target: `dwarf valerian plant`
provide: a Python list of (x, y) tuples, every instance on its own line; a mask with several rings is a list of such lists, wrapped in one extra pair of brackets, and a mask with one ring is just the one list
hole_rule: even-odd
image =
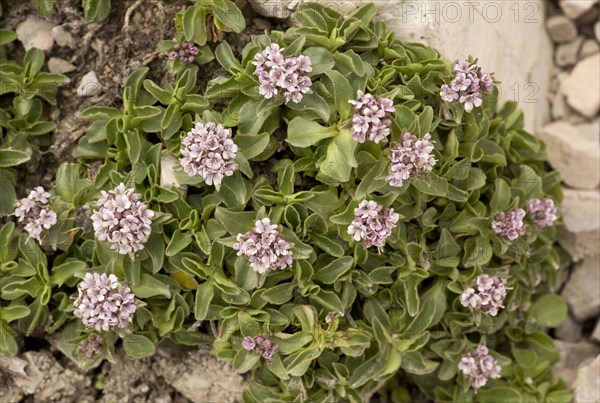
[[(376, 392), (415, 401), (415, 389), (432, 401), (534, 401), (567, 402), (572, 398), (563, 381), (553, 379), (550, 366), (559, 358), (546, 329), (558, 325), (566, 315), (566, 306), (556, 294), (557, 269), (569, 259), (556, 243), (560, 226), (560, 175), (547, 169), (544, 143), (522, 129), (523, 117), (514, 103), (497, 106), (498, 92), (491, 80), (469, 61), (454, 65), (424, 45), (402, 43), (375, 18), (375, 6), (365, 5), (347, 17), (314, 3), (300, 5), (292, 28), (256, 36), (237, 54), (225, 41), (214, 48), (214, 56), (227, 73), (200, 87), (197, 63), (179, 63), (170, 82), (160, 86), (147, 78), (148, 68), (135, 71), (124, 85), (123, 108), (93, 107), (83, 115), (95, 120), (79, 142), (77, 162), (62, 165), (51, 193), (58, 221), (40, 240), (52, 253), (49, 260), (34, 241), (28, 244), (12, 222), (1, 229), (0, 239), (20, 246), (4, 252), (0, 288), (4, 301), (1, 327), (29, 332), (39, 324), (59, 334), (59, 348), (80, 363), (83, 350), (97, 354), (89, 339), (98, 332), (103, 338), (101, 358), (110, 359), (116, 345), (134, 358), (150, 356), (165, 338), (189, 346), (211, 343), (215, 355), (252, 379), (244, 401), (369, 401)], [(457, 88), (458, 99), (442, 99), (444, 85)], [(15, 330), (2, 351), (16, 353)], [(34, 247), (41, 252), (32, 264), (24, 259)], [(180, 18), (195, 21), (197, 8)], [(100, 283), (91, 293), (79, 284)]]

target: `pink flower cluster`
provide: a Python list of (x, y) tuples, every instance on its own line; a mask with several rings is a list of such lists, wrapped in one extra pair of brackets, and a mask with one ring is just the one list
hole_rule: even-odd
[(486, 274), (481, 274), (460, 297), (460, 301), (463, 306), (489, 314), (491, 316), (497, 316), (499, 309), (504, 308), (503, 303), (507, 295), (506, 280), (495, 276), (490, 276)]
[(168, 56), (170, 60), (174, 60), (178, 59), (185, 63), (192, 62), (194, 61), (198, 53), (199, 49), (188, 42), (184, 42), (181, 44), (174, 44), (174, 51), (170, 52)]
[(527, 202), (527, 210), (528, 214), (533, 222), (541, 229), (542, 229), (548, 226), (552, 226), (554, 222), (557, 218), (557, 210), (555, 207), (553, 200), (549, 198), (541, 199), (532, 199)]
[(135, 297), (128, 286), (123, 283), (119, 283), (117, 277), (112, 274), (108, 275), (105, 273), (101, 274), (96, 273), (87, 273), (84, 279), (78, 285), (78, 296), (74, 303), (75, 308), (74, 315), (82, 319), (83, 324), (89, 328), (93, 328), (98, 331), (107, 331), (113, 328), (126, 328), (132, 321), (133, 314), (136, 310)]
[(141, 196), (131, 188), (127, 190), (122, 183), (113, 190), (107, 191), (101, 191), (101, 196), (97, 203), (99, 210), (94, 210), (91, 217), (92, 223), (98, 241), (107, 241), (111, 243), (111, 248), (123, 255), (141, 250), (151, 231), (152, 218), (155, 213), (139, 200)]
[(27, 198), (23, 198), (19, 201), (17, 201), (15, 210), (13, 214), (18, 218), (18, 222), (26, 221), (25, 229), (28, 233), (30, 237), (35, 239), (41, 244), (40, 236), (44, 229), (48, 229), (57, 223), (57, 214), (49, 208), (48, 203), (50, 197), (49, 193), (45, 191), (43, 187), (39, 186), (32, 190)]
[(395, 111), (392, 100), (385, 98), (380, 98), (376, 97), (371, 94), (358, 91), (356, 100), (348, 101), (354, 106), (353, 127), (353, 131), (352, 135), (353, 139), (360, 143), (364, 143), (368, 137), (368, 139), (377, 143), (385, 139), (389, 136), (391, 123), (390, 114)]
[(267, 334), (263, 333), (263, 334), (255, 337), (247, 336), (243, 339), (242, 344), (243, 348), (249, 351), (253, 351), (257, 355), (261, 356), (267, 360), (271, 360), (279, 349), (278, 345), (274, 343), (269, 339)]
[(292, 264), (292, 257), (291, 244), (285, 241), (277, 229), (277, 225), (271, 224), (269, 217), (256, 221), (254, 228), (246, 233), (237, 235), (237, 243), (233, 246), (235, 250), (238, 250), (237, 256), (247, 256), (252, 268), (259, 273), (263, 274), (271, 270), (280, 269), (284, 269)]
[(198, 176), (202, 177), (206, 184), (219, 186), (225, 176), (232, 176), (234, 172), (237, 168), (237, 164), (234, 160), (237, 154), (238, 149), (237, 145), (233, 142), (230, 129), (226, 129), (223, 125), (210, 122), (205, 124), (197, 122), (190, 132), (182, 139), (180, 152), (182, 156), (179, 160), (185, 172), (191, 177)]
[(483, 102), (483, 95), (491, 92), (493, 88), (493, 79), (489, 74), (481, 72), (481, 68), (474, 64), (471, 64), (467, 61), (463, 60), (456, 62), (453, 66), (452, 71), (454, 78), (450, 85), (444, 84), (441, 88), (441, 96), (443, 100), (454, 103), (459, 102), (463, 104), (465, 111), (470, 112), (476, 107), (480, 107)]
[(355, 241), (363, 241), (367, 247), (376, 246), (380, 254), (385, 244), (386, 240), (391, 234), (396, 225), (399, 220), (399, 214), (395, 213), (393, 209), (384, 207), (374, 201), (363, 200), (354, 211), (355, 217), (348, 229), (348, 234), (352, 235)]
[(462, 372), (466, 380), (468, 380), (476, 393), (478, 389), (486, 385), (488, 379), (495, 379), (500, 378), (500, 374), (501, 368), (495, 359), (490, 355), (487, 347), (481, 344), (474, 350), (469, 352), (462, 357), (458, 365), (458, 369)]
[(312, 84), (311, 80), (307, 74), (312, 71), (312, 66), (311, 61), (308, 57), (303, 55), (286, 57), (282, 53), (285, 49), (276, 44), (271, 44), (265, 50), (260, 53), (256, 54), (252, 64), (256, 66), (255, 73), (260, 80), (259, 93), (269, 100), (282, 92), (286, 102), (292, 102), (296, 103), (300, 102), (304, 94), (308, 93)]
[(93, 333), (88, 336), (88, 338), (80, 342), (77, 348), (79, 354), (88, 360), (93, 360), (98, 357), (103, 353), (104, 349), (104, 340), (100, 334)]
[(430, 134), (426, 134), (423, 139), (419, 139), (413, 134), (407, 132), (403, 134), (402, 141), (391, 148), (390, 155), (391, 164), (389, 168), (388, 175), (386, 179), (391, 186), (397, 187), (401, 187), (406, 180), (411, 180), (424, 173), (431, 172), (437, 161), (432, 154), (434, 147)]
[(504, 212), (497, 213), (492, 223), (492, 228), (496, 233), (501, 235), (512, 241), (524, 235), (526, 231), (523, 220), (526, 214), (525, 210), (518, 208)]

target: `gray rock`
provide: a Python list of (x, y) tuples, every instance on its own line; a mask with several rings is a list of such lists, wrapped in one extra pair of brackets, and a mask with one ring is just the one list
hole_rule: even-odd
[(592, 8), (599, 0), (560, 0), (560, 6), (567, 17), (573, 20), (578, 18), (587, 12), (589, 12)]
[(564, 380), (568, 387), (572, 386), (577, 376), (577, 370), (582, 364), (596, 356), (600, 351), (600, 347), (584, 341), (576, 342), (568, 342), (559, 340), (555, 340), (555, 345), (559, 354), (559, 360), (554, 366), (552, 371), (555, 377), (560, 377)]
[(578, 370), (576, 380), (574, 384), (574, 403), (596, 403), (600, 402), (600, 355), (597, 355), (592, 361), (585, 365), (584, 365)]
[(555, 93), (551, 100), (551, 115), (554, 120), (558, 120), (563, 118), (567, 116), (569, 112), (569, 108), (566, 101), (565, 97), (560, 93)]
[(52, 30), (52, 36), (57, 45), (62, 47), (67, 46), (71, 46), (75, 43), (73, 37), (70, 32), (65, 29), (64, 26), (55, 26)]
[(579, 51), (583, 43), (584, 38), (581, 35), (574, 40), (563, 44), (560, 44), (555, 51), (555, 62), (557, 66), (562, 67), (572, 66), (577, 62), (578, 58)]
[[(586, 130), (579, 130), (579, 127), (563, 121), (556, 121), (542, 128), (539, 132), (539, 137), (546, 142), (549, 163), (561, 173), (563, 181), (570, 186), (583, 189), (595, 189), (600, 183), (600, 141), (597, 134), (589, 136)], [(582, 176), (582, 172), (587, 173)]]
[(99, 95), (102, 91), (102, 87), (94, 71), (90, 71), (83, 76), (76, 90), (77, 95), (81, 97), (88, 97), (95, 96)]
[(577, 28), (573, 22), (563, 15), (557, 15), (547, 19), (546, 24), (547, 29), (550, 37), (555, 43), (563, 43), (568, 42), (574, 40), (577, 36)]
[(300, 0), (249, 0), (250, 4), (255, 11), (263, 16), (276, 18), (283, 19), (289, 18), (291, 15), (302, 1)]
[[(579, 261), (586, 257), (598, 256), (600, 252), (599, 248), (600, 242), (600, 196), (597, 191), (582, 191), (567, 189), (563, 189), (564, 197), (560, 213), (562, 215), (565, 228), (561, 238), (560, 243), (571, 256), (574, 261)], [(597, 289), (593, 293), (597, 293)]]
[(597, 41), (600, 42), (600, 21), (598, 22), (596, 22), (594, 26), (594, 33)]
[(573, 319), (571, 315), (568, 315), (566, 319), (557, 327), (555, 329), (555, 336), (560, 340), (573, 342), (577, 341), (581, 338), (582, 330), (582, 325)]
[(592, 39), (586, 39), (583, 44), (579, 52), (578, 59), (582, 60), (590, 56), (592, 56), (600, 52), (600, 46), (596, 40)]
[(52, 49), (54, 42), (52, 35), (53, 24), (38, 17), (31, 15), (24, 21), (17, 26), (16, 31), (17, 37), (27, 51), (28, 50), (35, 47), (43, 51), (49, 52)]
[(585, 59), (579, 62), (566, 80), (561, 83), (561, 92), (567, 97), (567, 101), (571, 107), (581, 114), (591, 119), (595, 118), (600, 112), (600, 74), (597, 73), (600, 71), (600, 54), (596, 54)]
[(51, 73), (55, 73), (60, 74), (68, 73), (73, 71), (77, 68), (74, 65), (63, 59), (51, 57), (48, 62), (48, 68)]
[(591, 339), (596, 342), (599, 343), (600, 343), (600, 319), (597, 319), (595, 327), (591, 335)]
[(591, 258), (586, 259), (574, 269), (566, 285), (561, 294), (569, 306), (575, 319), (581, 322), (600, 315), (600, 294), (597, 287), (600, 283), (600, 256), (596, 256)]
[(209, 353), (208, 349), (200, 348), (192, 350), (171, 344), (163, 343), (157, 351), (153, 368), (154, 372), (159, 374), (179, 392), (194, 403), (201, 403), (210, 401), (221, 402), (228, 402), (241, 401), (242, 393), (248, 385), (246, 380), (240, 375), (234, 372), (230, 365), (220, 361)]
[[(8, 402), (6, 403), (20, 402), (24, 395), (23, 391), (17, 386), (15, 384), (10, 374), (6, 371), (0, 371), (0, 402)], [(2, 356), (2, 360), (6, 359)]]

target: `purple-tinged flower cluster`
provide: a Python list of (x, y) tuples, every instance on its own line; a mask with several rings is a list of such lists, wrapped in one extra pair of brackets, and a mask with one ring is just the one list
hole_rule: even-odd
[(413, 134), (407, 132), (403, 134), (403, 140), (390, 149), (390, 157), (391, 163), (386, 180), (392, 186), (397, 187), (401, 187), (406, 180), (411, 180), (422, 174), (431, 172), (437, 161), (432, 154), (434, 147), (430, 134), (426, 134), (423, 139), (419, 139)]
[(247, 336), (243, 339), (242, 344), (243, 348), (249, 351), (253, 351), (255, 354), (260, 356), (268, 360), (271, 360), (279, 349), (278, 345), (274, 343), (269, 339), (267, 334), (263, 332), (263, 334), (255, 337)]
[(364, 143), (368, 137), (368, 139), (377, 143), (385, 139), (389, 136), (391, 123), (390, 114), (395, 111), (392, 100), (385, 98), (376, 97), (371, 94), (358, 91), (356, 100), (348, 101), (354, 106), (353, 129), (352, 135), (353, 139), (360, 143)]
[(492, 229), (497, 233), (512, 241), (524, 235), (526, 231), (523, 220), (526, 214), (525, 210), (518, 208), (504, 212), (497, 213), (492, 223)]
[(477, 277), (477, 278), (465, 292), (461, 295), (460, 300), (461, 304), (466, 307), (489, 314), (491, 316), (497, 316), (499, 309), (504, 308), (503, 302), (507, 295), (506, 280), (495, 276), (491, 276), (484, 274)]
[(269, 217), (256, 221), (255, 226), (252, 230), (244, 234), (237, 234), (237, 242), (234, 246), (234, 250), (238, 250), (237, 256), (247, 256), (252, 269), (262, 274), (274, 269), (284, 269), (292, 265), (292, 257), (291, 244), (285, 241), (277, 229), (277, 225), (271, 223)]
[(174, 60), (178, 59), (185, 63), (189, 63), (194, 61), (199, 52), (198, 48), (194, 46), (188, 42), (184, 42), (181, 44), (175, 44), (172, 52), (170, 52), (168, 56), (170, 60)]
[(268, 100), (282, 93), (286, 101), (296, 103), (300, 102), (304, 95), (309, 92), (312, 82), (308, 75), (312, 70), (312, 66), (311, 61), (308, 57), (303, 55), (286, 57), (282, 53), (285, 49), (276, 44), (272, 44), (260, 53), (256, 54), (253, 63), (256, 67), (255, 73), (259, 79), (260, 84), (258, 92)]
[(458, 365), (458, 369), (462, 372), (466, 380), (468, 380), (476, 393), (478, 389), (486, 385), (488, 379), (495, 379), (500, 378), (500, 374), (501, 368), (495, 359), (490, 355), (487, 347), (480, 344), (477, 348), (463, 355)]
[(50, 197), (49, 193), (45, 191), (43, 187), (39, 186), (32, 190), (27, 198), (23, 198), (19, 201), (17, 201), (15, 210), (13, 214), (18, 218), (18, 222), (26, 221), (25, 229), (28, 233), (30, 237), (35, 239), (41, 244), (40, 236), (44, 229), (48, 229), (58, 222), (56, 213), (49, 208), (48, 203)]
[(238, 147), (233, 141), (231, 135), (231, 130), (226, 128), (222, 125), (211, 122), (205, 124), (197, 122), (190, 132), (182, 139), (180, 152), (182, 156), (179, 160), (185, 172), (191, 177), (198, 176), (202, 177), (207, 185), (212, 185), (219, 186), (225, 176), (232, 176), (238, 166), (234, 160), (237, 154)]
[(94, 360), (102, 354), (104, 350), (104, 340), (100, 334), (93, 333), (88, 336), (88, 338), (80, 342), (77, 348), (79, 354), (88, 360)]
[(93, 328), (98, 331), (107, 331), (114, 328), (126, 328), (132, 321), (133, 314), (136, 310), (135, 297), (128, 286), (124, 283), (120, 283), (115, 275), (111, 274), (87, 273), (85, 277), (78, 285), (78, 296), (74, 303), (75, 308), (74, 315), (82, 319), (83, 324), (89, 328)]
[(99, 210), (94, 210), (91, 219), (97, 239), (101, 241), (107, 241), (111, 243), (111, 248), (122, 254), (127, 254), (131, 252), (136, 252), (142, 249), (151, 232), (151, 225), (154, 214), (143, 202), (139, 201), (140, 195), (131, 188), (127, 190), (123, 182), (113, 190), (107, 191), (101, 191), (101, 196), (97, 203)]
[(348, 229), (348, 234), (352, 235), (355, 241), (363, 241), (367, 247), (376, 246), (380, 254), (385, 244), (386, 240), (391, 234), (396, 225), (399, 220), (399, 214), (395, 213), (393, 209), (384, 207), (374, 201), (363, 200), (354, 211), (355, 217)]
[(466, 112), (471, 112), (476, 107), (480, 107), (483, 102), (483, 95), (491, 93), (493, 86), (493, 79), (489, 74), (481, 72), (481, 68), (464, 60), (456, 62), (453, 66), (452, 71), (454, 78), (450, 84), (444, 84), (441, 88), (441, 96), (443, 100), (454, 103), (459, 102), (463, 104)]
[(543, 199), (539, 199), (535, 198), (537, 199), (532, 199), (527, 202), (527, 210), (528, 214), (535, 225), (542, 229), (548, 226), (552, 226), (554, 222), (557, 218), (557, 210), (552, 199), (548, 198)]

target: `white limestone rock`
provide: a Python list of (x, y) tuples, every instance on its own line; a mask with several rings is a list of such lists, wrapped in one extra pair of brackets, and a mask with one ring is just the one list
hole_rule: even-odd
[(582, 322), (588, 319), (596, 317), (600, 314), (600, 294), (597, 287), (600, 283), (600, 257), (596, 256), (591, 258), (586, 259), (575, 268), (561, 294), (569, 306), (574, 318), (578, 321)]
[(596, 54), (579, 62), (573, 70), (570, 75), (561, 85), (561, 92), (565, 95), (570, 106), (578, 112), (586, 117), (591, 119), (596, 117), (600, 112), (600, 73), (600, 54)]
[(99, 95), (102, 91), (102, 87), (94, 71), (90, 71), (83, 76), (76, 90), (77, 95), (81, 97), (90, 97)]
[(600, 402), (600, 355), (597, 355), (592, 361), (585, 365), (584, 365), (578, 370), (576, 380), (574, 384), (574, 403), (596, 403)]
[(570, 19), (574, 20), (580, 17), (591, 10), (596, 3), (598, 3), (598, 0), (560, 0), (560, 6), (563, 11)]
[(563, 15), (557, 15), (549, 18), (546, 22), (546, 26), (551, 39), (556, 43), (563, 43), (568, 42), (576, 38), (577, 34), (577, 28), (573, 22)]
[(27, 51), (28, 50), (35, 47), (43, 51), (48, 52), (52, 49), (54, 42), (52, 34), (53, 24), (36, 16), (31, 15), (16, 27), (16, 33), (17, 37)]

